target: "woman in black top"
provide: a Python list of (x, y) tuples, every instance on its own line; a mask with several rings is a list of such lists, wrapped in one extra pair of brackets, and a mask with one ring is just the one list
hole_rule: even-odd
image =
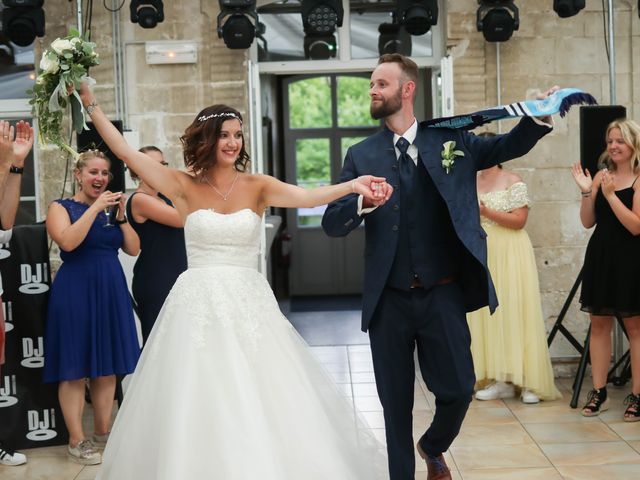
[(594, 389), (590, 393), (582, 412), (583, 416), (594, 416), (608, 408), (606, 385), (608, 370), (611, 358), (611, 333), (615, 315), (622, 318), (629, 338), (632, 378), (632, 391), (625, 401), (627, 408), (623, 417), (624, 421), (640, 421), (640, 283), (637, 278), (640, 271), (640, 156), (640, 126), (631, 120), (624, 119), (611, 122), (606, 131), (607, 148), (600, 159), (605, 168), (597, 172), (592, 181), (589, 171), (584, 172), (577, 163), (571, 172), (582, 193), (580, 216), (583, 225), (587, 228), (596, 227), (587, 247), (584, 260), (581, 298), (582, 310), (590, 313), (591, 321), (590, 354)]
[[(143, 181), (139, 181), (139, 186), (129, 199), (126, 206), (127, 217), (140, 239), (141, 252), (135, 264), (132, 285), (133, 296), (137, 305), (137, 311), (141, 324), (143, 342), (146, 343), (160, 309), (179, 275), (187, 269), (187, 263), (182, 219), (169, 199), (149, 186)], [(168, 165), (164, 158), (161, 150), (154, 146), (147, 146), (139, 150), (161, 164)], [(135, 180), (139, 180), (134, 171), (130, 170), (131, 177)]]

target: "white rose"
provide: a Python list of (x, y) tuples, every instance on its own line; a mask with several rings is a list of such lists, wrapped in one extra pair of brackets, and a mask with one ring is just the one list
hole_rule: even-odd
[(44, 53), (40, 62), (40, 69), (44, 71), (45, 73), (54, 74), (59, 70), (59, 62), (57, 58), (51, 59)]
[(64, 50), (70, 50), (74, 47), (71, 41), (64, 39), (56, 39), (53, 43), (52, 41), (51, 47), (58, 55), (62, 54)]
[(81, 43), (82, 45), (82, 41), (80, 38), (76, 37), (75, 37), (70, 40), (71, 45), (77, 50), (79, 50)]

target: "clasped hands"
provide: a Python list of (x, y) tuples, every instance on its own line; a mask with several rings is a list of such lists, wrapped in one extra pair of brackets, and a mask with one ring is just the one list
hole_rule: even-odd
[(377, 207), (382, 205), (388, 201), (393, 192), (393, 187), (387, 183), (385, 178), (381, 177), (377, 177), (370, 175), (363, 175), (352, 181), (352, 188), (355, 193), (362, 195), (364, 199), (363, 206), (368, 207)]

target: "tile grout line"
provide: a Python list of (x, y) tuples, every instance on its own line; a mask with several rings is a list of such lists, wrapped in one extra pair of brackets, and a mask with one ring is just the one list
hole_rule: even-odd
[(564, 479), (565, 477), (561, 473), (556, 465), (549, 457), (545, 452), (537, 441), (531, 434), (524, 423), (520, 419), (513, 410), (507, 403), (502, 400), (503, 403), (508, 409), (522, 427), (541, 453), (547, 460), (552, 467), (556, 471), (560, 478)]

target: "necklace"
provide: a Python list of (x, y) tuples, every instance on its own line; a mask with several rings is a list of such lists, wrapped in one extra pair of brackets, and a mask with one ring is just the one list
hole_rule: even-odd
[(212, 185), (207, 177), (203, 177), (208, 185), (217, 193), (222, 197), (223, 201), (227, 201), (227, 200), (229, 196), (232, 192), (238, 178), (239, 173), (237, 171), (236, 174), (232, 183), (230, 187), (224, 195), (219, 189)]

